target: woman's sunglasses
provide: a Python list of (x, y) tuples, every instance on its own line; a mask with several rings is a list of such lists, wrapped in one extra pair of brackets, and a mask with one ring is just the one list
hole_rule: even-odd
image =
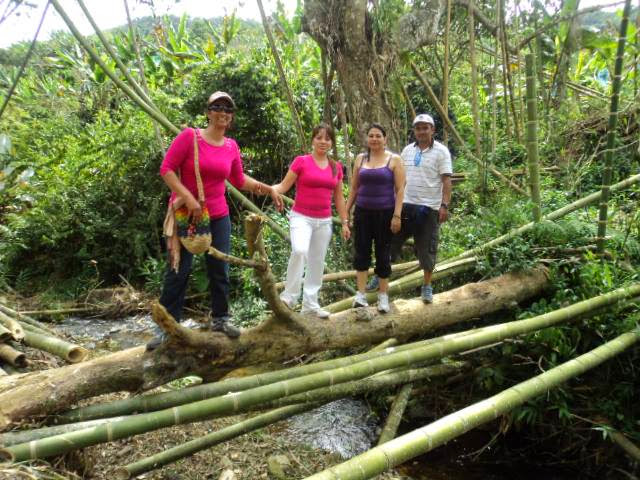
[(217, 104), (213, 104), (208, 106), (208, 110), (210, 111), (217, 112), (222, 112), (227, 113), (229, 114), (234, 112), (234, 108), (230, 106), (223, 105)]

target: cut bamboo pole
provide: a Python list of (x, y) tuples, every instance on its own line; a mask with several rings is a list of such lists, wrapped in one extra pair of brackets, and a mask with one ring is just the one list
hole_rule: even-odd
[(55, 417), (58, 423), (76, 422), (124, 415), (139, 412), (149, 412), (172, 407), (227, 394), (231, 392), (238, 392), (261, 386), (310, 374), (347, 366), (360, 362), (384, 356), (394, 352), (398, 352), (413, 349), (443, 341), (448, 341), (454, 338), (468, 334), (470, 331), (429, 339), (398, 346), (386, 345), (393, 339), (388, 340), (381, 345), (363, 353), (334, 359), (241, 378), (232, 378), (221, 381), (190, 387), (184, 390), (135, 396), (107, 403), (96, 404), (71, 410)]
[(55, 336), (57, 334), (53, 331), (40, 322), (27, 315), (12, 309), (4, 304), (0, 303), (0, 311), (20, 322), (22, 325), (27, 324), (33, 326), (50, 334)]
[(640, 282), (536, 317), (480, 329), (476, 332), (454, 336), (451, 340), (402, 351), (394, 351), (383, 356), (359, 362), (346, 367), (332, 369), (239, 392), (136, 416), (128, 420), (107, 423), (103, 425), (0, 449), (0, 459), (15, 462), (57, 455), (88, 446), (124, 438), (170, 426), (197, 421), (215, 416), (232, 414), (268, 402), (314, 389), (361, 379), (383, 371), (419, 364), (493, 343), (512, 337), (565, 322), (575, 317), (591, 313), (597, 309), (640, 295)]
[(7, 315), (4, 312), (0, 311), (0, 327), (5, 327), (11, 334), (14, 341), (21, 342), (24, 338), (24, 330), (20, 323)]
[(13, 335), (11, 331), (6, 328), (0, 322), (0, 342), (6, 342), (13, 339)]
[(379, 438), (378, 445), (381, 445), (395, 438), (399, 426), (413, 388), (413, 384), (407, 384), (402, 386), (393, 402), (388, 414), (386, 422)]
[(627, 455), (635, 462), (640, 462), (640, 448), (628, 439), (625, 435), (618, 431), (613, 431), (610, 435), (611, 440), (624, 450)]
[[(472, 256), (481, 255), (487, 250), (505, 242), (530, 230), (537, 224), (534, 222), (530, 222), (488, 242), (478, 247), (466, 251), (450, 259), (447, 259), (447, 263)], [(551, 220), (555, 220), (583, 207), (587, 206), (596, 202), (601, 199), (602, 191), (598, 191), (593, 193), (542, 217), (541, 221)], [(627, 188), (630, 186), (640, 182), (640, 174), (636, 174), (610, 187), (610, 191), (619, 191)]]
[(32, 331), (28, 329), (25, 332), (24, 342), (31, 347), (46, 351), (66, 360), (71, 363), (77, 363), (82, 361), (87, 357), (88, 352), (85, 348), (72, 344), (61, 339)]
[(526, 141), (528, 157), (529, 176), (529, 181), (532, 203), (533, 201), (533, 221), (538, 223), (541, 219), (540, 176), (539, 169), (537, 133), (537, 96), (535, 66), (535, 59), (533, 54), (527, 54), (525, 58), (526, 70), (526, 86), (527, 108), (527, 127), (526, 131), (527, 135)]
[[(410, 65), (415, 74), (423, 85), (428, 95), (430, 101), (436, 109), (455, 140), (465, 152), (465, 154), (475, 162), (484, 165), (481, 159), (478, 159), (469, 149), (447, 116), (442, 106), (438, 100), (425, 76), (421, 73), (413, 61), (410, 61)], [(487, 164), (486, 167), (493, 175), (517, 192), (527, 196), (527, 192), (518, 185), (506, 177), (492, 164)]]
[(143, 473), (163, 466), (239, 436), (317, 407), (318, 403), (293, 405), (273, 410), (234, 424), (230, 426), (169, 449), (165, 451), (119, 468), (115, 472), (118, 479), (127, 479), (136, 477)]
[(613, 174), (613, 154), (615, 147), (616, 129), (618, 114), (618, 107), (621, 84), (622, 69), (626, 38), (631, 5), (631, 0), (626, 0), (623, 11), (620, 27), (612, 88), (610, 111), (607, 135), (607, 145), (604, 151), (604, 162), (602, 180), (602, 193), (600, 201), (600, 205), (598, 223), (598, 232), (597, 247), (600, 254), (604, 253), (606, 243), (605, 239), (608, 219), (608, 203), (610, 192), (610, 186)]
[(546, 372), (505, 390), (500, 393), (442, 418), (428, 425), (368, 451), (345, 462), (306, 478), (306, 480), (365, 480), (403, 463), (417, 456), (425, 453), (457, 437), (478, 426), (489, 422), (534, 398), (620, 354), (640, 340), (640, 331), (627, 332), (593, 350)]
[(9, 364), (15, 367), (22, 368), (27, 367), (27, 360), (25, 354), (14, 349), (10, 346), (4, 343), (0, 343), (0, 359)]

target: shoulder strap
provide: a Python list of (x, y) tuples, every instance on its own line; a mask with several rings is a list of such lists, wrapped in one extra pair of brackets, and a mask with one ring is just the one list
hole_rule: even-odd
[(390, 152), (387, 158), (387, 160), (386, 167), (389, 168), (390, 163), (393, 157), (393, 154), (391, 153)]
[(198, 200), (202, 205), (205, 199), (204, 196), (204, 192), (199, 166), (199, 153), (198, 138), (199, 134), (197, 129), (194, 128), (193, 145), (193, 151), (194, 167), (195, 173), (198, 192)]

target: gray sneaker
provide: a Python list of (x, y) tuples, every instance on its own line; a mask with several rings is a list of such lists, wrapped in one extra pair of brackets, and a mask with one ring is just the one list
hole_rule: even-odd
[(425, 303), (429, 303), (429, 304), (433, 302), (433, 290), (431, 285), (430, 284), (428, 285), (422, 285), (421, 290), (421, 297), (423, 302)]
[(230, 338), (236, 338), (240, 336), (241, 330), (230, 322), (231, 318), (229, 315), (225, 315), (217, 317), (211, 316), (211, 331), (217, 331), (222, 332)]
[(369, 291), (374, 291), (378, 289), (379, 285), (379, 278), (377, 275), (373, 275), (369, 281), (366, 286), (366, 290)]

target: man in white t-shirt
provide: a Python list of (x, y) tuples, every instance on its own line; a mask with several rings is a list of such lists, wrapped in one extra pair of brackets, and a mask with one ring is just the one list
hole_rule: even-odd
[(401, 222), (402, 228), (392, 239), (391, 257), (393, 262), (399, 256), (401, 247), (408, 237), (414, 236), (414, 250), (424, 273), (424, 281), (421, 291), (422, 300), (426, 303), (433, 302), (433, 290), (431, 284), (432, 273), (435, 268), (440, 224), (448, 220), (448, 208), (451, 197), (452, 162), (450, 153), (447, 147), (434, 139), (435, 127), (433, 118), (427, 114), (418, 114), (413, 122), (413, 129), (416, 142), (406, 145), (401, 154), (406, 174), (406, 184)]

